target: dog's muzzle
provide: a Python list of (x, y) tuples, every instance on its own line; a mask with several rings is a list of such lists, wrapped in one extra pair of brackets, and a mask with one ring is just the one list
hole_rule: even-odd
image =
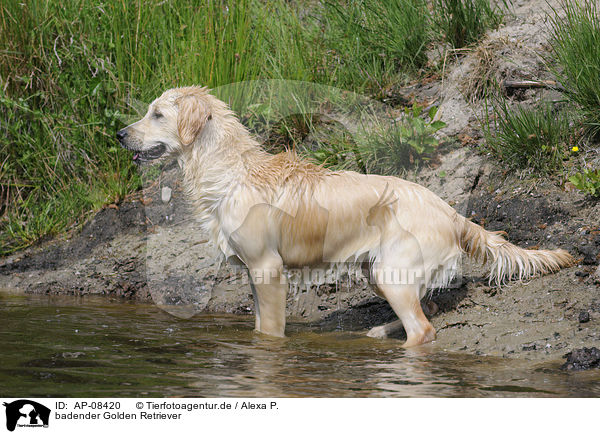
[(128, 150), (133, 152), (133, 159), (134, 163), (139, 165), (149, 161), (157, 159), (163, 155), (166, 150), (166, 146), (161, 143), (149, 149), (145, 150), (139, 150), (135, 149), (129, 145), (127, 140), (128, 136), (126, 129), (122, 129), (115, 134), (120, 143), (122, 147)]

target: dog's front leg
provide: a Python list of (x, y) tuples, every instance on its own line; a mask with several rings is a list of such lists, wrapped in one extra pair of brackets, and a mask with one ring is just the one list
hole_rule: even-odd
[(286, 320), (285, 315), (287, 289), (288, 285), (285, 276), (282, 272), (282, 266), (281, 259), (269, 261), (258, 264), (249, 266), (251, 285), (255, 302), (255, 309), (256, 313), (255, 328), (259, 332), (278, 337), (284, 337), (285, 333), (285, 324)]

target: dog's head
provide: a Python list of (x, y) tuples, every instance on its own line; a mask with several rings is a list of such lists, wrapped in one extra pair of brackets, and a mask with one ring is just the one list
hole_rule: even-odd
[(140, 120), (118, 131), (116, 136), (123, 147), (133, 152), (133, 160), (138, 165), (170, 157), (176, 157), (192, 147), (207, 124), (212, 118), (212, 102), (214, 98), (209, 94), (206, 88), (194, 87), (169, 89), (151, 103), (145, 116)]

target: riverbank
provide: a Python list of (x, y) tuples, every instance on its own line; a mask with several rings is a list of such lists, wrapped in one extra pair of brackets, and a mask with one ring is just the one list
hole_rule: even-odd
[[(464, 92), (465, 80), (475, 74), (480, 56), (475, 50), (449, 63), (443, 79), (406, 88), (408, 99), (437, 101), (439, 118), (448, 125), (442, 132), (449, 141), (426, 166), (405, 176), (431, 189), (460, 212), (490, 230), (506, 230), (512, 243), (527, 248), (565, 248), (578, 259), (578, 265), (551, 275), (497, 288), (488, 286), (485, 269), (464, 259), (462, 278), (448, 290), (434, 291), (430, 298), (440, 309), (430, 318), (439, 335), (434, 345), (441, 350), (537, 360), (557, 360), (575, 348), (600, 346), (600, 201), (571, 188), (562, 175), (532, 178), (499, 165), (494, 157), (481, 151), (482, 133), (479, 122), (486, 107), (483, 101), (469, 101)], [(176, 169), (172, 164), (151, 185), (120, 203), (103, 208), (80, 230), (0, 260), (0, 289), (25, 294), (97, 295), (157, 304), (179, 318), (212, 313), (253, 314), (254, 305), (245, 272), (218, 261), (218, 253), (193, 220), (182, 194)], [(288, 296), (288, 315), (295, 320), (309, 323), (322, 330), (363, 330), (396, 319), (386, 302), (376, 297), (365, 281), (341, 277), (339, 284), (291, 290)], [(497, 61), (492, 72), (500, 79), (545, 80), (548, 74), (537, 53), (543, 51), (547, 41), (545, 11), (531, 2), (522, 2), (507, 23), (481, 43)], [(526, 103), (552, 98), (553, 89), (533, 88), (519, 91), (515, 98)]]
[[(580, 261), (577, 266), (521, 283), (511, 283), (500, 288), (488, 286), (485, 268), (464, 259), (462, 278), (449, 289), (432, 292), (431, 299), (440, 308), (430, 319), (438, 332), (437, 347), (450, 351), (540, 360), (555, 359), (576, 348), (599, 346), (600, 339), (600, 274), (596, 271), (600, 249), (600, 203), (587, 200), (578, 193), (566, 192), (548, 181), (529, 185), (513, 176), (504, 176), (481, 156), (461, 149), (448, 152), (439, 168), (422, 170), (418, 179), (443, 196), (448, 187), (452, 190), (454, 206), (491, 230), (507, 230), (512, 242), (527, 248), (565, 248)], [(220, 264), (216, 250), (199, 230), (186, 206), (175, 170), (164, 172), (160, 180), (131, 201), (103, 209), (77, 234), (62, 240), (55, 240), (4, 259), (0, 264), (0, 288), (25, 294), (98, 295), (157, 304), (174, 315), (185, 318), (204, 313), (252, 314), (254, 307), (245, 272), (228, 264)], [(342, 277), (338, 285), (291, 289), (288, 296), (288, 314), (292, 320), (310, 323), (323, 330), (363, 330), (393, 320), (395, 316), (385, 301), (376, 297), (365, 281)], [(442, 183), (433, 173), (440, 170), (455, 174)], [(173, 189), (170, 200), (164, 203), (160, 195), (165, 187)]]

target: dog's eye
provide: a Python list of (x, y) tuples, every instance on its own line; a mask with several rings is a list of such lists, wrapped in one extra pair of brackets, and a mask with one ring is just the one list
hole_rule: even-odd
[(163, 114), (158, 111), (154, 111), (153, 116), (155, 119), (159, 119), (163, 117)]

